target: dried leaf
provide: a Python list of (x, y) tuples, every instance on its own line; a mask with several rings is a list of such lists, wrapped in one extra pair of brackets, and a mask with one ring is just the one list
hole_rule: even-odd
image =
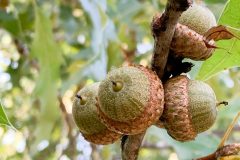
[(204, 40), (202, 41), (206, 44), (205, 45), (208, 49), (213, 48), (213, 49), (220, 48), (218, 47), (214, 44), (210, 44), (210, 41)]
[(220, 26), (216, 26), (209, 29), (204, 35), (204, 37), (208, 40), (212, 40), (212, 39), (216, 41), (221, 40), (231, 39), (232, 38), (237, 36), (232, 35), (234, 34), (229, 31), (231, 30), (228, 30), (228, 27), (223, 25), (218, 25)]

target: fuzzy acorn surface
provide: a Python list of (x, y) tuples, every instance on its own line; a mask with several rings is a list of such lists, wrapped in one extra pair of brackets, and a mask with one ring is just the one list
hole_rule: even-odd
[(164, 84), (165, 96), (165, 107), (161, 119), (163, 122), (164, 126), (167, 130), (168, 134), (172, 136), (175, 139), (179, 141), (187, 141), (194, 140), (197, 134), (205, 131), (209, 129), (214, 123), (216, 119), (217, 114), (216, 101), (216, 97), (214, 92), (211, 87), (207, 84), (201, 81), (191, 80), (186, 77), (181, 75), (170, 79)]
[(146, 130), (149, 126), (155, 123), (161, 115), (163, 110), (164, 102), (164, 96), (163, 87), (160, 80), (154, 72), (142, 66), (128, 66), (115, 69), (108, 73), (107, 78), (101, 82), (100, 87), (99, 85), (98, 100), (99, 103), (98, 108), (99, 114), (104, 124), (110, 129), (116, 132), (129, 135), (133, 134), (137, 134), (142, 132)]
[(205, 7), (200, 5), (194, 4), (194, 5), (190, 7), (184, 12), (183, 13), (179, 19), (179, 23), (180, 23), (187, 26), (191, 29), (202, 35), (207, 32), (210, 28), (217, 25), (216, 19), (214, 15), (209, 9)]
[(120, 138), (121, 136), (120, 134), (113, 132), (107, 129), (107, 127), (101, 122), (97, 113), (97, 110), (96, 105), (97, 101), (96, 99), (98, 91), (99, 86), (100, 82), (87, 86), (86, 86), (79, 91), (76, 96), (74, 100), (72, 111), (73, 117), (75, 122), (83, 136), (87, 141), (97, 144), (110, 144), (114, 142)]

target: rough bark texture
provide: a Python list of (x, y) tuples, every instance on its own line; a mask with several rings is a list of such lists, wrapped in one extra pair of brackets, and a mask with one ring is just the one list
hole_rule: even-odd
[[(155, 43), (154, 44), (154, 48), (152, 60), (152, 70), (156, 72), (159, 78), (162, 79), (164, 74), (166, 65), (168, 60), (168, 56), (172, 39), (175, 29), (176, 25), (181, 14), (192, 4), (192, 0), (168, 0), (168, 2), (165, 11), (161, 16), (159, 15), (155, 16), (152, 23), (152, 31)], [(139, 149), (140, 149), (143, 138), (144, 138), (145, 132), (137, 135), (125, 136), (124, 136), (122, 140), (122, 159), (125, 160), (137, 160)]]
[(144, 138), (145, 132), (143, 133), (139, 133), (141, 134), (127, 136), (123, 137), (122, 142), (122, 160), (137, 160), (138, 156), (139, 150), (141, 146), (143, 138)]
[(176, 25), (178, 22), (178, 20), (184, 10), (185, 11), (191, 5), (192, 1), (193, 0), (169, 0), (167, 4), (165, 12), (161, 15), (158, 15), (154, 17), (152, 24), (152, 31), (155, 43), (154, 44), (154, 51), (152, 59), (152, 69), (158, 74), (159, 78), (162, 78), (164, 74), (165, 67), (167, 63), (169, 51), (170, 46), (175, 29)]

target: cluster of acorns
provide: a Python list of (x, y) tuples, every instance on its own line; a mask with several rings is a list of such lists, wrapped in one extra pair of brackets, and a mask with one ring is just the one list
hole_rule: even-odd
[[(192, 140), (200, 133), (207, 130), (214, 124), (217, 114), (215, 93), (210, 86), (203, 82), (194, 80), (190, 80), (187, 76), (182, 75), (170, 78), (164, 85), (155, 73), (151, 70), (142, 66), (126, 66), (110, 71), (104, 81), (86, 86), (79, 91), (74, 100), (72, 113), (76, 124), (86, 140), (96, 144), (109, 144), (114, 142), (119, 139), (122, 135), (133, 135), (143, 132), (150, 126), (155, 124), (161, 119), (164, 126), (170, 136), (179, 141), (187, 141)], [(171, 49), (179, 56), (196, 60), (202, 60), (211, 56), (214, 48), (208, 48), (207, 44), (214, 44), (213, 40), (207, 42), (202, 34), (212, 27), (216, 25), (216, 21), (212, 13), (207, 8), (195, 5), (184, 13), (180, 19), (180, 24), (178, 24), (172, 42)]]

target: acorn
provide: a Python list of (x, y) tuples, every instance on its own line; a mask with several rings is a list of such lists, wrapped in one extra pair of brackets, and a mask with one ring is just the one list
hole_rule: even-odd
[(175, 53), (176, 57), (191, 58), (189, 59), (196, 60), (205, 60), (209, 58), (217, 47), (215, 45), (215, 41), (212, 39), (208, 39), (204, 36), (207, 31), (213, 27), (217, 25), (215, 17), (211, 11), (207, 8), (200, 5), (198, 5), (194, 4), (194, 5), (190, 7), (187, 11), (183, 12), (183, 13), (179, 19), (179, 24), (176, 25), (176, 27), (170, 48)]
[(213, 13), (207, 8), (203, 6), (195, 4), (194, 4), (190, 7), (184, 12), (183, 13), (179, 19), (179, 23), (180, 23), (187, 26), (191, 29), (202, 35), (208, 31), (211, 28), (217, 25), (216, 19)]
[(181, 75), (170, 79), (164, 84), (165, 103), (165, 107), (161, 119), (169, 135), (175, 139), (179, 141), (187, 141), (194, 140), (198, 133), (204, 132), (210, 128), (214, 123), (216, 119), (217, 113), (217, 106), (215, 93), (209, 85), (201, 81), (193, 80), (188, 79), (186, 76)]
[(203, 35), (199, 34), (193, 30), (184, 25), (178, 23), (176, 26), (176, 27), (173, 38), (171, 44), (170, 49), (175, 53), (173, 54), (177, 57), (189, 58), (193, 60), (205, 60), (209, 58), (212, 54), (213, 53), (215, 48), (216, 48), (214, 40), (207, 40)]
[(106, 79), (102, 81), (99, 87), (98, 98), (99, 105), (97, 105), (99, 114), (101, 118), (103, 123), (110, 129), (116, 132), (129, 135), (136, 134), (143, 132), (151, 125), (155, 123), (159, 118), (163, 112), (164, 102), (164, 93), (162, 84), (160, 80), (157, 75), (153, 71), (142, 66), (127, 66), (116, 69), (109, 72)]
[(116, 141), (121, 137), (121, 135), (112, 131), (111, 131), (101, 122), (99, 117), (97, 113), (96, 102), (97, 104), (97, 95), (99, 86), (100, 82), (86, 86), (79, 91), (76, 96), (73, 103), (72, 114), (75, 122), (83, 136), (87, 141), (97, 144), (104, 144), (102, 145), (114, 143)]

